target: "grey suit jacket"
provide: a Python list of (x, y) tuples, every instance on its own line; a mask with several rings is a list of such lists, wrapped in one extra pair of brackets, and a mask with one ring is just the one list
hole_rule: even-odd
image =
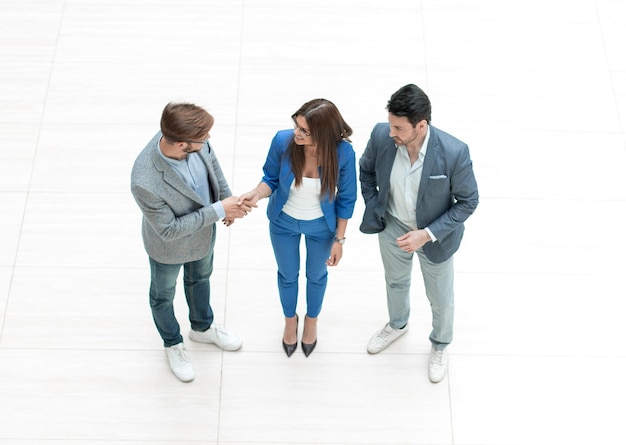
[[(425, 157), (416, 206), (416, 214), (418, 229), (428, 227), (436, 238), (437, 242), (428, 242), (423, 247), (424, 254), (432, 261), (438, 263), (448, 260), (458, 249), (464, 232), (464, 222), (475, 210), (479, 201), (479, 197), (468, 146), (452, 136), (430, 125), (430, 137)], [(394, 140), (389, 135), (389, 123), (379, 123), (374, 128), (366, 148), (359, 162), (361, 190), (366, 207), (360, 229), (363, 233), (379, 233), (385, 228), (384, 218), (387, 207), (390, 190), (390, 176), (397, 149)]]
[[(159, 131), (137, 157), (131, 173), (131, 191), (143, 214), (142, 235), (145, 249), (149, 256), (158, 262), (168, 264), (181, 264), (203, 258), (209, 253), (215, 233), (215, 223), (220, 219), (212, 206), (205, 206), (200, 196), (187, 185), (176, 171), (169, 166), (158, 152), (161, 135)], [(232, 195), (213, 149), (206, 143), (199, 153), (207, 168), (211, 202), (216, 202)]]

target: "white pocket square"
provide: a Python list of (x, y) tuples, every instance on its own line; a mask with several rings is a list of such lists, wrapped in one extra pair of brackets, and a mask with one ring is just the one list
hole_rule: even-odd
[(447, 178), (447, 175), (443, 174), (439, 174), (441, 175), (437, 175), (429, 176), (429, 179), (443, 179)]

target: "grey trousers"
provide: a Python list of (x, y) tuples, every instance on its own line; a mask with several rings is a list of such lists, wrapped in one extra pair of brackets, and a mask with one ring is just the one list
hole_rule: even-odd
[[(408, 321), (410, 313), (410, 290), (413, 260), (414, 254), (405, 252), (398, 247), (396, 239), (411, 230), (411, 229), (387, 213), (385, 217), (386, 229), (378, 234), (380, 251), (385, 273), (388, 310), (390, 319), (389, 323), (392, 328), (402, 328)], [(434, 349), (441, 350), (451, 343), (453, 335), (454, 307), (454, 280), (453, 257), (442, 263), (434, 263), (427, 259), (420, 248), (416, 253), (419, 261), (425, 288), (426, 295), (430, 303), (432, 315), (432, 331), (429, 337)]]

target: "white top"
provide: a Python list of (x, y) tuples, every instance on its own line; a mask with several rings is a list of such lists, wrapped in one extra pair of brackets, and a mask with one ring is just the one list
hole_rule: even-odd
[(290, 190), (288, 199), (283, 208), (283, 212), (295, 219), (302, 220), (312, 220), (323, 217), (320, 201), (321, 187), (321, 183), (319, 178), (312, 178), (302, 177), (302, 184), (298, 187), (295, 186), (295, 179), (292, 183)]

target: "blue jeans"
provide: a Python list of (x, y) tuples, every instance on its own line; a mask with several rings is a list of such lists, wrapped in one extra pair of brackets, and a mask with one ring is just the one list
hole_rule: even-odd
[(306, 288), (307, 316), (311, 318), (317, 317), (320, 313), (327, 284), (328, 275), (326, 261), (329, 257), (335, 234), (329, 230), (328, 225), (323, 217), (313, 220), (297, 220), (281, 212), (277, 220), (270, 222), (270, 236), (278, 268), (277, 279), (280, 299), (285, 317), (293, 317), (296, 313), (298, 294), (298, 281), (300, 265), (300, 246), (301, 236), (305, 235), (306, 257)]
[[(380, 251), (385, 271), (388, 310), (391, 328), (401, 328), (408, 322), (410, 311), (410, 289), (413, 258), (414, 254), (405, 252), (398, 247), (395, 239), (411, 230), (391, 215), (385, 214), (386, 228), (378, 235)], [(431, 305), (432, 319), (432, 331), (429, 338), (435, 349), (443, 349), (452, 342), (453, 332), (454, 306), (454, 293), (453, 286), (454, 282), (453, 257), (442, 263), (432, 263), (425, 255), (420, 248), (416, 253), (419, 260), (425, 288), (426, 295)]]
[(157, 329), (163, 340), (165, 347), (173, 346), (183, 341), (180, 331), (180, 327), (175, 316), (173, 304), (177, 280), (181, 266), (184, 270), (183, 281), (185, 294), (189, 310), (189, 319), (193, 330), (204, 331), (210, 327), (214, 318), (212, 309), (210, 305), (210, 279), (213, 269), (213, 249), (215, 240), (213, 236), (209, 255), (199, 260), (180, 264), (163, 264), (149, 258), (151, 273), (151, 279), (149, 295), (152, 314)]

